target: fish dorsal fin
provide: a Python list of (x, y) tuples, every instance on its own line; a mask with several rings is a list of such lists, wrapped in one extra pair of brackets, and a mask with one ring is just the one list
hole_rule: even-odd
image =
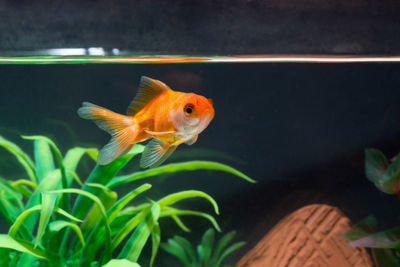
[(169, 145), (169, 144), (160, 140), (153, 138), (146, 146), (142, 154), (142, 156), (140, 162), (140, 166), (143, 168), (151, 167), (150, 168), (156, 167), (163, 163), (175, 150), (176, 146)]
[(158, 80), (152, 79), (142, 75), (141, 79), (138, 93), (130, 104), (127, 110), (127, 115), (133, 116), (147, 105), (154, 98), (161, 93), (166, 91), (171, 90), (167, 85), (162, 82)]

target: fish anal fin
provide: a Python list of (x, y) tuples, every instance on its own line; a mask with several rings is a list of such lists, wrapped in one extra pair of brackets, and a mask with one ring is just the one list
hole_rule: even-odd
[(137, 129), (137, 127), (131, 126), (115, 132), (109, 143), (104, 146), (100, 151), (98, 156), (97, 163), (100, 165), (107, 165), (116, 158), (121, 155), (127, 152), (134, 145), (136, 137), (138, 136), (139, 132)]
[(139, 87), (138, 93), (130, 104), (127, 110), (127, 115), (133, 116), (147, 105), (154, 98), (161, 93), (166, 91), (171, 90), (167, 85), (160, 81), (143, 76), (142, 75)]
[(151, 168), (156, 167), (163, 163), (175, 150), (176, 146), (169, 145), (169, 144), (160, 140), (153, 138), (146, 146), (142, 154), (142, 156), (140, 161), (140, 165), (142, 168), (146, 168), (150, 167)]

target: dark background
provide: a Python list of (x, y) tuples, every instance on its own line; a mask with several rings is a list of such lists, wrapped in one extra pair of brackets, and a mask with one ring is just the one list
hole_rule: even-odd
[(104, 0), (100, 1), (88, 0), (41, 0), (37, 1), (23, 0), (2, 0), (0, 4), (0, 51), (18, 55), (21, 51), (53, 48), (90, 47), (117, 48), (135, 53), (216, 53), (224, 54), (241, 53), (316, 53), (339, 54), (392, 54), (400, 52), (400, 30), (399, 1), (351, 0), (344, 1), (330, 0), (169, 0), (129, 0)]
[[(110, 137), (91, 122), (80, 119), (75, 112), (83, 101), (89, 101), (116, 111), (123, 113), (136, 92), (140, 77), (144, 75), (163, 80), (174, 89), (199, 93), (213, 99), (216, 112), (215, 118), (193, 146), (181, 145), (168, 162), (196, 159), (216, 160), (231, 165), (257, 180), (258, 184), (250, 184), (231, 175), (210, 171), (186, 172), (175, 175), (152, 178), (149, 182), (154, 186), (146, 196), (157, 199), (169, 193), (187, 189), (203, 190), (215, 198), (220, 205), (221, 213), (217, 218), (224, 232), (238, 230), (238, 240), (246, 240), (248, 245), (237, 253), (236, 259), (253, 245), (281, 218), (296, 209), (311, 203), (325, 203), (339, 207), (351, 220), (355, 222), (371, 214), (376, 216), (382, 229), (398, 225), (400, 221), (400, 209), (396, 197), (382, 193), (364, 177), (364, 149), (371, 147), (381, 149), (389, 158), (400, 152), (400, 120), (398, 108), (400, 93), (400, 65), (396, 64), (177, 64), (147, 65), (0, 65), (1, 94), (0, 99), (0, 133), (15, 141), (28, 151), (32, 149), (31, 141), (22, 141), (16, 134), (42, 134), (53, 138), (64, 152), (73, 145), (102, 147)], [(204, 220), (184, 218), (194, 233), (186, 235), (166, 219), (162, 221), (163, 239), (178, 233), (197, 240), (209, 224)], [(18, 178), (23, 172), (16, 168), (17, 164), (4, 150), (0, 150), (1, 167), (0, 176)], [(209, 204), (198, 199), (185, 202), (183, 207), (212, 212)], [(81, 179), (93, 165), (89, 159), (80, 166)], [(117, 189), (121, 195), (129, 189), (136, 188), (137, 183)], [(128, 165), (128, 170), (136, 168), (137, 159)], [(166, 263), (165, 254), (161, 253), (159, 263)], [(3, 233), (9, 227), (4, 224)]]

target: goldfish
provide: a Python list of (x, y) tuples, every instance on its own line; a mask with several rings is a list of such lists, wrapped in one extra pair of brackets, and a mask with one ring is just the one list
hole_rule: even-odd
[(140, 166), (143, 168), (150, 168), (158, 166), (164, 162), (175, 150), (180, 144), (185, 143), (190, 146), (196, 142), (199, 134), (206, 129), (214, 116), (214, 109), (212, 100), (197, 94), (174, 91), (161, 81), (142, 76), (140, 81), (138, 93), (128, 107), (126, 116), (88, 102), (83, 102), (81, 107), (78, 110), (78, 114), (81, 118), (92, 120), (101, 129), (107, 132), (111, 135), (111, 139), (99, 152), (97, 160), (98, 164), (102, 165), (106, 165), (118, 157), (129, 151), (135, 144), (151, 139), (145, 147), (140, 160)]

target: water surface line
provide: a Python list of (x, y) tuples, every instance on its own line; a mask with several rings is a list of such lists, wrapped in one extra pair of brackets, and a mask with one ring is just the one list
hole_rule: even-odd
[(400, 56), (373, 56), (351, 55), (243, 55), (221, 56), (196, 56), (174, 55), (169, 55), (117, 56), (50, 56), (28, 56), (20, 57), (16, 56), (10, 57), (0, 57), (0, 64), (96, 64), (108, 64), (116, 64), (120, 63), (137, 64), (154, 64), (177, 63), (395, 63), (400, 62)]

